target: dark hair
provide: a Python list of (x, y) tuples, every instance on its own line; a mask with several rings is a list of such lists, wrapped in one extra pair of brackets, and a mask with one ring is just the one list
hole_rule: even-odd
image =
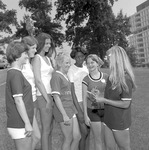
[(77, 52), (81, 52), (82, 53), (86, 56), (88, 53), (86, 49), (82, 47), (78, 47), (80, 46), (73, 48), (70, 54), (70, 56), (73, 60), (75, 57)]
[(10, 64), (14, 62), (15, 60), (16, 62), (16, 59), (21, 57), (21, 55), (23, 52), (27, 52), (29, 50), (26, 44), (21, 42), (16, 41), (12, 41), (14, 42), (11, 42), (8, 46), (6, 50), (6, 54), (8, 63), (10, 63)]
[(37, 46), (38, 42), (37, 39), (31, 36), (27, 36), (23, 38), (22, 41), (24, 43), (30, 46), (32, 46), (36, 44)]
[[(52, 53), (55, 52), (55, 45), (52, 38), (49, 34), (45, 33), (40, 33), (36, 38), (38, 42), (37, 49), (37, 53), (39, 54), (42, 50), (45, 44), (46, 39), (50, 39), (51, 41), (51, 49), (50, 47), (49, 51), (52, 50)], [(45, 55), (46, 55), (50, 52), (46, 52)]]

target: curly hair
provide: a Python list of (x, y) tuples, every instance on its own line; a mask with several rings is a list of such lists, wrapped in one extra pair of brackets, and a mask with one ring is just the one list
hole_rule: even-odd
[(77, 52), (81, 52), (82, 53), (86, 56), (88, 53), (86, 49), (82, 47), (78, 47), (80, 46), (73, 48), (70, 54), (70, 56), (73, 60), (75, 57)]

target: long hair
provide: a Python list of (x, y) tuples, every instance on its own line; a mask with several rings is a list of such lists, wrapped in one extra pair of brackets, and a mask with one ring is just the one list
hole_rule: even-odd
[(45, 33), (40, 33), (39, 36), (38, 34), (36, 38), (38, 42), (37, 49), (37, 53), (39, 54), (42, 50), (45, 44), (45, 41), (48, 39), (52, 40), (51, 41), (51, 47), (50, 47), (48, 52), (45, 53), (45, 55), (49, 55), (48, 54), (51, 49), (53, 54), (55, 52), (56, 55), (55, 45), (53, 39), (49, 34)]
[(125, 80), (125, 74), (127, 73), (131, 79), (132, 80), (133, 88), (134, 89), (136, 88), (135, 81), (135, 79), (131, 64), (130, 63), (129, 59), (125, 51), (122, 47), (118, 46), (114, 46), (107, 51), (107, 52), (110, 56), (109, 57), (110, 64), (109, 65), (110, 69), (110, 73), (109, 80), (110, 80), (112, 84), (112, 88), (115, 88), (116, 87), (124, 89), (126, 91), (128, 91), (128, 87)]

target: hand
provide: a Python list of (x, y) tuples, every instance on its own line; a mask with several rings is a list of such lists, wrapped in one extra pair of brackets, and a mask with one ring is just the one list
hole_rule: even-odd
[(69, 126), (70, 126), (70, 118), (66, 115), (63, 116), (64, 124), (64, 125)]
[(26, 123), (25, 126), (25, 130), (26, 130), (25, 134), (28, 138), (29, 137), (32, 135), (33, 129), (30, 123)]
[(46, 105), (46, 110), (49, 114), (50, 110), (50, 107), (51, 103), (49, 102), (47, 102)]
[(105, 98), (98, 95), (94, 95), (96, 96), (93, 98), (95, 98), (96, 102), (103, 103), (104, 103), (106, 99)]
[(88, 126), (90, 126), (90, 122), (91, 122), (89, 117), (87, 116), (85, 116), (85, 124)]

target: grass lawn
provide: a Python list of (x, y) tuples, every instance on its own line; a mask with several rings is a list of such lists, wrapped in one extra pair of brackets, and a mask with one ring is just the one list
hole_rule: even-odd
[[(145, 68), (136, 68), (138, 69), (134, 69), (135, 75), (136, 76), (137, 90), (133, 93), (132, 110), (132, 125), (130, 130), (131, 136), (131, 144), (132, 150), (149, 150), (149, 69)], [(13, 143), (8, 134), (6, 130), (6, 120), (5, 107), (4, 96), (2, 96), (4, 92), (4, 88), (0, 87), (0, 150), (15, 150), (14, 147)], [(106, 71), (108, 70), (103, 70)]]
[[(149, 150), (149, 69), (147, 68), (135, 68), (134, 71), (136, 79), (137, 89), (133, 94), (132, 107), (132, 125), (130, 129), (131, 139), (131, 146), (132, 150)], [(103, 72), (108, 72), (108, 71), (103, 69)]]

